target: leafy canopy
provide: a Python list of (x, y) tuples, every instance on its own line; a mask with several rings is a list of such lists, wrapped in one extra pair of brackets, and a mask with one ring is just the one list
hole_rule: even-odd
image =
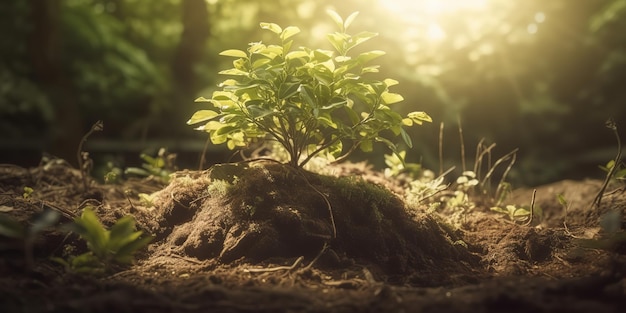
[(361, 32), (351, 36), (346, 31), (359, 12), (354, 13), (344, 20), (335, 12), (329, 11), (330, 16), (338, 26), (339, 31), (326, 35), (335, 51), (302, 47), (292, 49), (293, 37), (301, 31), (298, 27), (291, 26), (283, 28), (273, 23), (260, 23), (260, 27), (275, 34), (280, 44), (251, 43), (246, 51), (233, 49), (222, 51), (220, 55), (234, 58), (233, 67), (219, 73), (230, 77), (220, 84), (221, 90), (215, 91), (210, 99), (200, 97), (195, 101), (209, 103), (212, 107), (196, 111), (187, 124), (202, 124), (195, 129), (208, 132), (213, 144), (226, 144), (229, 149), (247, 146), (259, 140), (276, 140), (289, 154), (291, 166), (301, 167), (317, 154), (332, 159), (342, 159), (358, 148), (366, 152), (372, 151), (374, 142), (382, 142), (397, 154), (397, 145), (385, 136), (400, 136), (408, 147), (412, 147), (412, 141), (404, 127), (432, 121), (425, 112), (413, 112), (404, 117), (390, 109), (390, 105), (403, 100), (401, 95), (392, 92), (388, 89), (399, 82), (392, 79), (377, 80), (368, 78), (368, 74), (379, 72), (379, 66), (369, 64), (373, 60), (384, 55), (385, 51), (373, 50), (354, 55), (349, 53), (357, 46), (375, 37), (377, 33)]

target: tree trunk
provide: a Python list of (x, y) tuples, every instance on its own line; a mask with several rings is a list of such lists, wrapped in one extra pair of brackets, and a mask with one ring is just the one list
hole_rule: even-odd
[(183, 30), (179, 44), (172, 63), (173, 73), (173, 81), (176, 87), (177, 93), (182, 96), (193, 97), (198, 88), (194, 67), (201, 59), (206, 41), (209, 36), (209, 30), (208, 9), (206, 0), (183, 0), (181, 4), (182, 6), (182, 18)]
[(61, 0), (30, 0), (31, 18), (34, 26), (29, 39), (29, 50), (35, 83), (42, 87), (48, 96), (50, 103), (53, 107), (54, 119), (53, 131), (50, 135), (51, 146), (46, 148), (49, 152), (76, 165), (76, 149), (83, 132), (82, 120), (76, 100), (71, 90), (71, 83), (63, 69), (62, 35), (60, 30)]

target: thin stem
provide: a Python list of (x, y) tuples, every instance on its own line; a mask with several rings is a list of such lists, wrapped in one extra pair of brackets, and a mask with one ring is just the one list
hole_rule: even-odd
[(439, 175), (441, 176), (443, 172), (443, 136), (444, 126), (444, 122), (440, 122), (439, 137)]
[(460, 139), (461, 153), (461, 159), (463, 172), (467, 171), (466, 170), (465, 150), (464, 140), (462, 124), (461, 121), (460, 116), (457, 116), (458, 122), (459, 135)]
[(616, 137), (618, 150), (613, 165), (609, 170), (606, 176), (602, 186), (591, 205), (599, 208), (602, 200), (603, 195), (620, 162), (621, 162), (622, 149), (621, 144), (621, 140), (619, 134), (617, 130), (617, 126), (612, 118), (606, 122), (606, 126), (611, 129), (614, 133)]
[(82, 137), (77, 150), (77, 159), (81, 176), (83, 182), (84, 192), (87, 192), (89, 186), (88, 185), (87, 169), (84, 163), (85, 159), (83, 156), (83, 146), (86, 141), (91, 134), (96, 131), (103, 131), (103, 121), (99, 120), (93, 124), (89, 131)]
[(516, 152), (519, 150), (517, 148), (507, 154), (496, 161), (493, 166), (491, 166), (489, 170), (485, 176), (485, 178), (481, 183), (481, 188), (484, 188), (485, 183), (490, 179), (494, 171), (498, 166), (500, 164), (506, 160), (513, 156), (514, 157)]

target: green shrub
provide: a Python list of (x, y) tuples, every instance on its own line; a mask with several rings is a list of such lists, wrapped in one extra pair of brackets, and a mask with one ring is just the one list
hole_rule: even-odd
[(301, 167), (317, 155), (334, 160), (346, 157), (357, 148), (367, 152), (372, 151), (374, 142), (382, 142), (397, 154), (396, 144), (386, 137), (401, 137), (407, 146), (412, 147), (412, 142), (404, 127), (431, 121), (430, 116), (423, 112), (411, 112), (405, 117), (391, 110), (390, 105), (403, 100), (401, 95), (390, 92), (389, 88), (399, 83), (392, 79), (377, 80), (369, 78), (368, 74), (379, 72), (379, 66), (369, 64), (373, 60), (384, 55), (385, 51), (375, 50), (352, 55), (353, 48), (376, 36), (376, 33), (366, 32), (350, 35), (346, 31), (358, 14), (354, 13), (344, 21), (337, 13), (330, 11), (330, 15), (340, 30), (326, 35), (335, 51), (302, 47), (292, 49), (293, 42), (292, 37), (300, 32), (299, 28), (292, 26), (283, 28), (273, 23), (260, 23), (261, 28), (268, 30), (278, 36), (279, 44), (251, 43), (246, 51), (232, 49), (221, 52), (221, 55), (235, 58), (232, 68), (219, 72), (230, 77), (220, 84), (222, 90), (215, 91), (210, 99), (200, 97), (195, 101), (211, 103), (212, 107), (195, 112), (187, 124), (201, 124), (197, 129), (209, 133), (213, 144), (226, 144), (229, 149), (248, 146), (256, 141), (275, 140), (288, 152), (290, 165)]

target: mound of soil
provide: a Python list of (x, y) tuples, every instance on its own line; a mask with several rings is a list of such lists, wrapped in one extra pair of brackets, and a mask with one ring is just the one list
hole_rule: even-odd
[[(465, 247), (453, 243), (459, 239), (444, 231), (433, 218), (423, 213), (410, 216), (403, 202), (396, 196), (383, 187), (366, 182), (360, 177), (334, 177), (318, 175), (275, 163), (221, 165), (194, 177), (187, 175), (177, 177), (164, 189), (154, 195), (154, 210), (144, 216), (146, 224), (161, 216), (158, 225), (152, 225), (150, 230), (165, 239), (161, 248), (202, 260), (216, 259), (224, 264), (239, 260), (255, 263), (274, 258), (292, 258), (302, 256), (309, 262), (319, 255), (318, 265), (338, 268), (360, 262), (372, 270), (380, 271), (397, 281), (409, 277), (415, 282), (419, 280), (427, 284), (443, 284), (464, 273), (468, 273), (472, 265), (477, 265), (478, 258), (467, 251)], [(215, 190), (217, 185), (226, 190)]]

